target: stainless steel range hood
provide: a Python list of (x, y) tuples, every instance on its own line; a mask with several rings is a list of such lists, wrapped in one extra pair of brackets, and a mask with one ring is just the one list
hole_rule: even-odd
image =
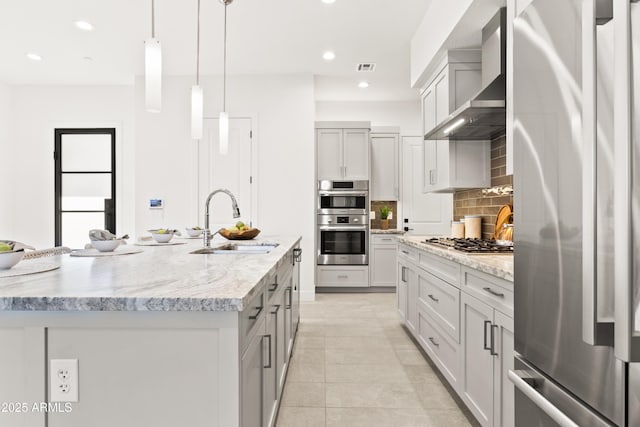
[(482, 31), (482, 90), (470, 100), (463, 104), (440, 124), (425, 135), (424, 140), (484, 140), (493, 139), (504, 134), (506, 130), (506, 106), (505, 102), (506, 88), (506, 8), (501, 8), (497, 14), (489, 21)]

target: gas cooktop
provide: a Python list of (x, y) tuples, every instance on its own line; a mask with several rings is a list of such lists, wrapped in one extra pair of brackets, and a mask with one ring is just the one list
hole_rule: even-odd
[(457, 251), (469, 254), (513, 254), (513, 246), (498, 245), (495, 240), (483, 239), (448, 238), (431, 238), (424, 241), (426, 243), (441, 247), (453, 249)]

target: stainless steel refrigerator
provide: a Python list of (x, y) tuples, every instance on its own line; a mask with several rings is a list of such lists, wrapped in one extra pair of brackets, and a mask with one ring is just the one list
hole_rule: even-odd
[(626, 0), (534, 0), (514, 18), (513, 59), (515, 234), (515, 369), (508, 374), (515, 387), (515, 426), (640, 426), (640, 363), (640, 325), (640, 4)]

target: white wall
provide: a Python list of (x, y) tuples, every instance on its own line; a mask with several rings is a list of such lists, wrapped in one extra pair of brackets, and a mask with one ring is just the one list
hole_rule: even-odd
[[(8, 231), (9, 237), (31, 244), (39, 248), (51, 247), (54, 243), (54, 128), (59, 127), (117, 127), (117, 190), (121, 197), (117, 209), (118, 232), (131, 232), (134, 223), (133, 194), (134, 127), (133, 122), (133, 86), (12, 86), (11, 109), (11, 144), (13, 151), (10, 158), (14, 166), (14, 177), (11, 181), (15, 192), (12, 202), (15, 218)], [(5, 115), (0, 105), (0, 126)]]
[[(228, 78), (227, 109), (231, 116), (252, 116), (258, 118), (254, 128), (254, 141), (257, 148), (258, 176), (254, 181), (258, 197), (257, 226), (266, 234), (302, 235), (303, 261), (301, 275), (302, 298), (313, 299), (315, 185), (314, 180), (314, 88), (312, 75), (263, 76), (237, 76)], [(163, 108), (160, 114), (147, 113), (144, 109), (144, 82), (142, 78), (136, 79), (135, 100), (136, 144), (136, 222), (135, 229), (138, 234), (160, 222), (168, 226), (183, 227), (196, 221), (202, 223), (203, 212), (195, 212), (198, 205), (195, 189), (197, 177), (194, 173), (195, 145), (190, 136), (190, 89), (194, 82), (193, 77), (166, 77), (163, 81)], [(217, 77), (202, 77), (201, 81), (205, 94), (205, 117), (216, 117), (222, 105), (221, 79)], [(161, 211), (151, 211), (146, 207), (149, 197), (163, 197), (167, 207)], [(156, 168), (158, 158), (165, 158), (166, 168)]]
[(316, 101), (316, 121), (370, 121), (373, 126), (399, 126), (402, 133), (409, 133), (420, 134), (422, 129), (421, 118), (421, 104), (416, 90), (416, 101)]
[(12, 95), (10, 86), (0, 82), (0, 239), (16, 239), (17, 237), (14, 232), (14, 198), (13, 194), (14, 188), (12, 184), (14, 179), (13, 175), (15, 171), (14, 164), (14, 157), (12, 152), (13, 142), (11, 138), (11, 124), (12, 116), (11, 111)]

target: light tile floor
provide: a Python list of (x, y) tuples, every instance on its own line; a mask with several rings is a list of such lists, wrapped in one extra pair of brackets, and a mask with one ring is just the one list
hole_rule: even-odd
[(301, 321), (277, 422), (277, 427), (348, 427), (402, 427), (406, 426), (439, 427), (479, 426), (464, 406), (434, 370), (400, 323), (395, 307), (395, 294), (318, 294), (315, 301), (301, 305)]

